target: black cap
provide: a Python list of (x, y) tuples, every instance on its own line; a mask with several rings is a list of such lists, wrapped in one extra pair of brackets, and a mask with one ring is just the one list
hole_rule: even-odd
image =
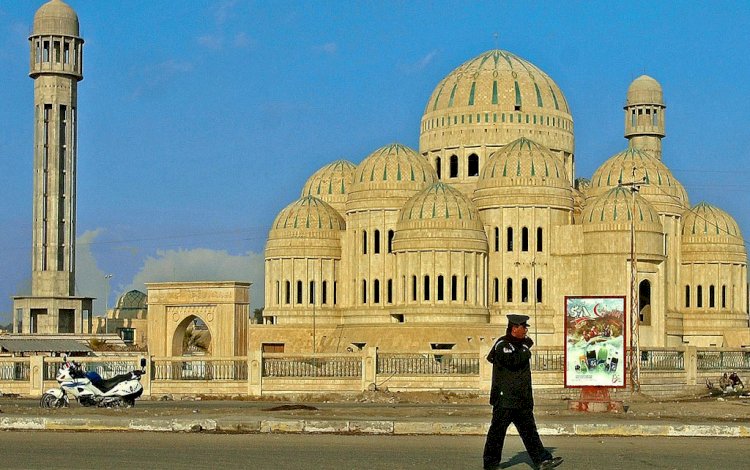
[(508, 316), (507, 314), (508, 321), (510, 325), (518, 325), (529, 326), (528, 323), (529, 317), (525, 315), (515, 314), (509, 314)]

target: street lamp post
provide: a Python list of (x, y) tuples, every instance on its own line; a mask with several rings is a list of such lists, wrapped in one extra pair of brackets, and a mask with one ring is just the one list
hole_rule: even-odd
[(108, 334), (109, 332), (108, 323), (109, 325), (108, 318), (108, 300), (110, 289), (110, 281), (113, 276), (112, 274), (106, 274), (104, 277), (106, 283), (105, 304), (105, 333)]

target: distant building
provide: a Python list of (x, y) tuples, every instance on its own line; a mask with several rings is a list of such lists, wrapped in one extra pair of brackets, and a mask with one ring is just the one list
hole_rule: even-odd
[(76, 190), (77, 136), (77, 82), (83, 79), (83, 40), (79, 35), (79, 24), (77, 14), (61, 0), (52, 0), (41, 7), (35, 14), (32, 33), (30, 37), (30, 76), (34, 81), (34, 167), (33, 192), (32, 279), (31, 296), (14, 296), (13, 332), (26, 334), (90, 333), (92, 328), (92, 308), (93, 298), (77, 296), (75, 290)]
[[(627, 148), (605, 160), (589, 180), (576, 179), (573, 118), (564, 94), (551, 77), (531, 63), (505, 50), (490, 50), (461, 65), (440, 82), (428, 100), (421, 123), (419, 152), (395, 143), (376, 150), (356, 165), (343, 159), (324, 166), (307, 180), (298, 199), (279, 212), (269, 233), (265, 253), (265, 326), (251, 328), (251, 343), (286, 344), (286, 350), (342, 351), (374, 345), (386, 350), (473, 349), (502, 333), (507, 312), (527, 314), (533, 319), (530, 333), (541, 345), (562, 345), (564, 296), (630, 295), (631, 223), (635, 231), (640, 344), (644, 346), (729, 346), (750, 345), (747, 303), (747, 254), (738, 225), (728, 213), (706, 202), (690, 205), (686, 191), (665, 164), (662, 152), (666, 118), (662, 88), (656, 80), (644, 75), (631, 82), (623, 107)], [(642, 182), (636, 195), (618, 183)]]
[(108, 311), (105, 318), (97, 317), (98, 321), (95, 328), (95, 333), (101, 334), (105, 333), (110, 334), (117, 334), (123, 341), (127, 345), (146, 347), (148, 339), (147, 295), (139, 290), (132, 290), (120, 296), (114, 308)]

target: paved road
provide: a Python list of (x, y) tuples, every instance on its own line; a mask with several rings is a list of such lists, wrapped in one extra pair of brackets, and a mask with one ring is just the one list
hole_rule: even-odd
[[(197, 469), (365, 469), (369, 470), (418, 469), (480, 469), (483, 438), (478, 436), (388, 436), (253, 434), (236, 435), (214, 434), (140, 433), (2, 432), (0, 436), (0, 461), (3, 469), (57, 468), (61, 469), (100, 468)], [(750, 459), (750, 448), (743, 439), (696, 438), (620, 438), (544, 437), (545, 444), (566, 460), (561, 469), (587, 468), (626, 469), (715, 469), (718, 457), (731, 468), (745, 468)], [(517, 436), (509, 436), (504, 457), (512, 469), (530, 469), (530, 462)]]

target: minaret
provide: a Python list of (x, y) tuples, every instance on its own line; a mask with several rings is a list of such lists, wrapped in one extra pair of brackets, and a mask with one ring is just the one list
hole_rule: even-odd
[[(68, 333), (83, 332), (83, 316), (86, 310), (91, 313), (91, 299), (75, 297), (76, 177), (77, 145), (77, 84), (83, 77), (83, 40), (79, 35), (79, 23), (77, 15), (70, 6), (59, 0), (52, 0), (42, 6), (35, 14), (32, 33), (29, 38), (30, 46), (30, 76), (34, 81), (34, 149), (32, 263), (32, 288), (30, 297), (16, 297), (14, 304), (14, 332), (30, 333)], [(22, 326), (19, 332), (17, 322), (22, 320)]]
[(628, 89), (625, 107), (625, 136), (630, 142), (630, 146), (650, 152), (661, 160), (661, 139), (665, 137), (665, 107), (661, 85), (654, 79), (646, 75), (641, 75), (632, 82)]

